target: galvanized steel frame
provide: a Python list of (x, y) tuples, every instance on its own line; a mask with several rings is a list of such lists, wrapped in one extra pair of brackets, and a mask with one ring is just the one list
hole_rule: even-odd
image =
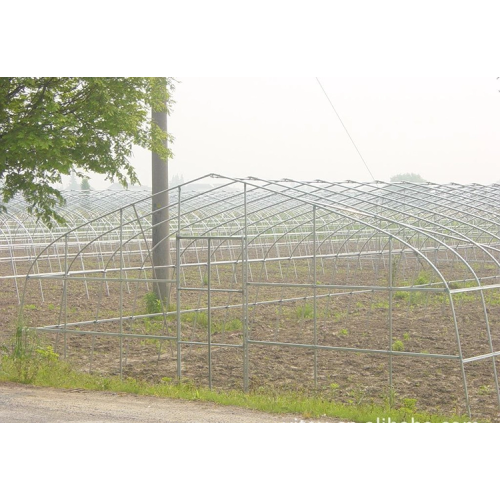
[[(491, 357), (497, 398), (500, 406), (497, 358), (484, 291), (500, 288), (500, 186), (416, 184), (412, 183), (299, 181), (287, 179), (277, 181), (252, 178), (241, 179), (213, 174), (170, 189), (170, 238), (176, 242), (173, 269), (176, 278), (167, 281), (176, 288), (176, 310), (162, 312), (165, 327), (169, 316), (176, 316), (176, 334), (153, 335), (148, 338), (175, 342), (177, 353), (177, 378), (182, 378), (182, 345), (203, 345), (207, 347), (209, 362), (208, 385), (212, 388), (211, 353), (214, 346), (237, 348), (243, 351), (243, 388), (249, 388), (249, 345), (282, 346), (314, 350), (314, 381), (317, 382), (317, 354), (320, 350), (377, 354), (388, 357), (388, 386), (393, 386), (392, 359), (397, 356), (456, 360), (460, 364), (466, 409), (471, 414), (465, 365)], [(71, 221), (72, 230), (59, 227), (49, 230), (26, 216), (25, 206), (19, 212), (14, 204), (3, 218), (1, 229), (10, 258), (13, 274), (2, 279), (15, 279), (21, 303), (24, 295), (19, 291), (16, 251), (28, 241), (32, 246), (24, 258), (31, 264), (25, 276), (25, 289), (36, 279), (43, 299), (43, 282), (58, 280), (63, 283), (59, 322), (37, 328), (41, 331), (64, 334), (64, 354), (67, 334), (118, 337), (120, 344), (120, 374), (123, 366), (123, 340), (143, 336), (124, 332), (124, 321), (152, 316), (143, 314), (123, 315), (124, 292), (134, 283), (154, 284), (155, 279), (145, 275), (153, 268), (151, 257), (151, 198), (143, 193), (133, 193), (131, 202), (123, 204), (123, 192), (109, 197), (97, 193), (85, 194), (92, 202), (92, 211), (77, 211), (70, 195), (64, 216)], [(402, 352), (393, 350), (392, 318), (394, 293), (415, 292), (415, 286), (394, 286), (392, 272), (394, 255), (413, 255), (432, 269), (439, 281), (417, 289), (422, 293), (443, 293), (447, 295), (454, 324), (457, 354)], [(386, 351), (317, 344), (316, 308), (319, 298), (338, 293), (365, 293), (383, 290), (389, 297), (389, 341)], [(314, 341), (308, 344), (254, 340), (249, 333), (249, 308), (268, 303), (283, 303), (283, 299), (258, 300), (258, 287), (309, 290), (305, 295), (289, 297), (284, 301), (312, 300)], [(109, 294), (110, 283), (119, 282), (119, 312), (115, 317), (99, 317), (92, 321), (68, 322), (66, 289), (70, 281), (103, 282)], [(317, 284), (317, 270), (326, 260), (350, 257), (365, 258), (371, 256), (388, 258), (388, 285), (384, 286), (373, 284), (363, 285)], [(466, 358), (462, 354), (461, 337), (455, 310), (454, 294), (479, 292), (485, 321), (489, 350)], [(212, 306), (210, 294), (214, 293), (211, 256), (220, 249), (226, 250), (229, 258), (218, 262), (242, 268), (241, 304)], [(241, 308), (243, 329), (241, 343), (213, 344), (210, 315), (219, 308)], [(209, 315), (207, 342), (182, 340), (181, 314), (203, 310)], [(308, 259), (313, 263), (311, 283), (295, 283), (282, 274), (281, 263)], [(460, 263), (470, 276), (462, 288), (444, 276), (440, 268), (439, 253)], [(183, 272), (192, 266), (207, 269), (207, 289), (182, 287)], [(208, 294), (208, 305), (203, 308), (183, 308), (181, 294), (183, 289)], [(471, 263), (462, 253), (469, 250), (478, 261), (489, 261), (496, 272), (488, 276), (478, 276)], [(268, 281), (268, 267), (273, 261), (280, 265), (281, 282)], [(198, 182), (215, 182), (220, 184), (200, 192), (191, 190)], [(125, 260), (133, 254), (140, 257), (141, 265), (126, 265)], [(253, 279), (251, 265), (261, 264), (260, 280)], [(84, 266), (89, 256), (102, 265), (92, 269)], [(108, 332), (91, 329), (94, 324), (109, 325)], [(25, 233), (25, 240), (15, 244), (18, 231)], [(250, 289), (256, 289), (255, 301), (250, 300)], [(342, 242), (336, 250), (331, 242), (336, 239)], [(207, 253), (207, 262), (200, 261), (200, 253)], [(144, 278), (127, 276), (138, 271)], [(74, 197), (82, 205), (80, 193)], [(59, 271), (52, 268), (54, 260)], [(112, 332), (115, 322), (119, 328)], [(218, 292), (237, 292), (229, 289)]]

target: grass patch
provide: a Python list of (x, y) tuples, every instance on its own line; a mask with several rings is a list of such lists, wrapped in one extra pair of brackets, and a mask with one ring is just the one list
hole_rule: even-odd
[(144, 303), (147, 314), (158, 314), (163, 312), (162, 304), (160, 300), (155, 292), (148, 292), (144, 297)]
[[(224, 321), (211, 321), (211, 332), (216, 333), (236, 331), (242, 331), (243, 327), (242, 322), (238, 317)], [(208, 314), (203, 311), (199, 311), (195, 312), (181, 314), (181, 321), (185, 323), (189, 323), (204, 329), (208, 329)]]
[(313, 305), (309, 303), (306, 303), (297, 307), (295, 310), (295, 315), (298, 320), (305, 319), (309, 319), (313, 318), (314, 312)]
[(403, 341), (399, 340), (397, 340), (393, 342), (392, 346), (392, 350), (401, 352), (404, 351), (404, 345)]
[[(2, 357), (0, 364), (0, 381), (6, 381), (66, 389), (75, 388), (93, 391), (107, 391), (188, 400), (208, 401), (223, 405), (234, 406), (279, 414), (293, 414), (312, 419), (324, 417), (336, 418), (352, 422), (469, 422), (468, 417), (457, 415), (447, 416), (416, 411), (415, 400), (403, 400), (399, 407), (392, 408), (387, 405), (363, 404), (346, 404), (325, 398), (308, 396), (295, 391), (274, 390), (262, 387), (247, 393), (240, 391), (219, 391), (197, 386), (187, 381), (179, 383), (169, 378), (165, 378), (159, 383), (153, 384), (131, 378), (124, 379), (77, 372), (70, 365), (59, 359), (58, 355), (50, 349), (37, 346), (34, 350), (12, 351)], [(339, 385), (332, 384), (332, 396), (334, 398)]]

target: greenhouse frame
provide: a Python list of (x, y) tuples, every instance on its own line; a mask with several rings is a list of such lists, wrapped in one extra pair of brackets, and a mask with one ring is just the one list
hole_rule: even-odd
[[(61, 213), (69, 225), (48, 227), (33, 219), (22, 200), (13, 201), (1, 216), (1, 281), (15, 293), (20, 305), (20, 321), (48, 339), (57, 352), (83, 369), (160, 380), (190, 380), (212, 388), (236, 388), (246, 391), (266, 386), (300, 388), (352, 402), (372, 401), (398, 393), (428, 409), (452, 408), (459, 412), (482, 414), (483, 405), (498, 413), (500, 405), (497, 358), (500, 354), (500, 186), (388, 182), (268, 180), (250, 177), (242, 179), (212, 174), (169, 189), (167, 213), (169, 263), (162, 274), (153, 255), (154, 212), (151, 195), (143, 191), (105, 191), (64, 193), (68, 203)], [(168, 289), (168, 300), (160, 300), (160, 284)]]

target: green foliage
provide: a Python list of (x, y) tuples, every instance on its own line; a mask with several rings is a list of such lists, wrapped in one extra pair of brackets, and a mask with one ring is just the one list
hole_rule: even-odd
[(6, 370), (12, 372), (16, 381), (27, 384), (32, 383), (37, 377), (42, 367), (54, 363), (58, 358), (58, 354), (54, 352), (51, 346), (43, 347), (37, 335), (31, 330), (23, 326), (19, 326), (16, 331), (11, 349), (3, 348), (4, 355), (2, 359), (2, 370)]
[[(243, 328), (243, 324), (241, 320), (236, 318), (224, 321), (211, 321), (211, 332), (216, 333), (234, 331), (241, 331)], [(181, 315), (181, 322), (190, 323), (204, 329), (208, 329), (208, 314), (203, 311), (198, 311)]]
[(191, 323), (207, 329), (208, 323), (208, 314), (203, 311), (181, 314), (181, 321)]
[(237, 318), (224, 322), (224, 331), (241, 331), (243, 328), (243, 324), (241, 320)]
[(421, 271), (415, 281), (415, 285), (422, 285), (427, 284), (431, 282), (431, 277), (429, 273), (425, 271)]
[(81, 183), (80, 188), (83, 191), (89, 191), (92, 189), (89, 182), (88, 178), (83, 178)]
[(492, 387), (489, 385), (482, 385), (479, 389), (479, 391), (478, 391), (480, 395), (487, 395), (491, 393), (492, 391)]
[(63, 175), (74, 174), (82, 179), (89, 173), (105, 174), (107, 180), (118, 181), (124, 186), (139, 182), (130, 162), (132, 147), (136, 145), (153, 151), (163, 159), (172, 155), (165, 145), (165, 134), (151, 119), (151, 109), (158, 111), (169, 110), (174, 80), (166, 77), (1, 77), (0, 82), (0, 187), (1, 200), (6, 203), (17, 193), (22, 194), (29, 205), (28, 211), (49, 225), (55, 220), (63, 224), (64, 220), (57, 212), (57, 208), (64, 204), (64, 198), (54, 185), (60, 183)]
[(394, 299), (399, 300), (403, 300), (408, 298), (410, 294), (410, 292), (404, 291), (396, 291), (394, 294)]
[(392, 346), (392, 350), (395, 351), (404, 351), (404, 345), (403, 341), (399, 340), (397, 340), (393, 342)]
[(297, 307), (295, 311), (297, 319), (308, 319), (313, 318), (314, 309), (312, 304), (308, 303), (306, 303), (302, 305)]
[(403, 408), (411, 412), (414, 412), (416, 409), (417, 400), (412, 398), (404, 398), (402, 401), (402, 408)]
[(162, 304), (160, 300), (155, 292), (148, 292), (144, 297), (144, 301), (147, 314), (157, 314), (162, 313), (163, 309), (162, 308)]

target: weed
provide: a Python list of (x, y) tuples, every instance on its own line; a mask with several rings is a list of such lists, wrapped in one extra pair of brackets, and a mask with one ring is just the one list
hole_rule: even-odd
[(144, 297), (144, 301), (146, 309), (147, 314), (157, 314), (162, 312), (162, 304), (160, 300), (155, 292), (148, 292)]
[(372, 304), (372, 310), (379, 309), (389, 309), (389, 302), (387, 301), (379, 301), (377, 302)]
[(409, 341), (410, 339), (410, 334), (407, 332), (403, 334), (403, 340), (405, 341)]
[(349, 334), (349, 330), (346, 328), (344, 328), (339, 331), (339, 335), (344, 336), (348, 336)]
[(297, 320), (298, 319), (308, 319), (313, 318), (313, 314), (314, 312), (313, 307), (310, 303), (306, 303), (301, 306), (298, 306), (295, 311)]
[(22, 326), (18, 326), (14, 339), (12, 349), (10, 354), (8, 348), (3, 351), (7, 353), (2, 359), (2, 368), (13, 371), (16, 375), (16, 379), (22, 383), (29, 384), (35, 380), (43, 362), (50, 363), (57, 359), (58, 355), (53, 352), (52, 348), (43, 348), (40, 343), (38, 336), (30, 329)]
[(160, 345), (160, 340), (156, 339), (144, 339), (140, 341), (140, 345), (143, 346), (154, 345), (152, 346), (159, 347)]
[(145, 331), (150, 334), (155, 333), (156, 333), (162, 330), (163, 326), (160, 322), (156, 321), (152, 321), (151, 318), (144, 318)]
[(392, 350), (395, 351), (403, 351), (404, 349), (404, 343), (400, 340), (396, 340), (392, 345)]
[(403, 408), (411, 412), (414, 412), (416, 409), (417, 400), (412, 398), (404, 398), (402, 401), (402, 408)]
[(487, 385), (484, 385), (479, 388), (479, 394), (483, 395), (487, 395), (491, 393), (492, 389), (491, 386)]
[(347, 317), (347, 312), (345, 311), (338, 311), (333, 314), (335, 321), (340, 321)]
[[(227, 321), (223, 321), (219, 322), (213, 321), (211, 323), (211, 329), (212, 333), (216, 333), (232, 331), (240, 331), (244, 328), (241, 320), (237, 318), (234, 318)], [(181, 321), (193, 324), (198, 326), (202, 328), (208, 328), (208, 314), (203, 311), (199, 311), (191, 313), (186, 313), (181, 316)]]
[(431, 277), (429, 273), (425, 271), (421, 270), (419, 274), (415, 281), (414, 285), (422, 285), (427, 284), (431, 282)]
[(227, 331), (239, 331), (243, 329), (243, 326), (242, 321), (237, 318), (236, 318), (224, 323), (224, 330)]
[(190, 313), (186, 313), (181, 316), (181, 321), (191, 323), (195, 325), (206, 328), (208, 325), (208, 316), (206, 312), (202, 311), (197, 311)]

